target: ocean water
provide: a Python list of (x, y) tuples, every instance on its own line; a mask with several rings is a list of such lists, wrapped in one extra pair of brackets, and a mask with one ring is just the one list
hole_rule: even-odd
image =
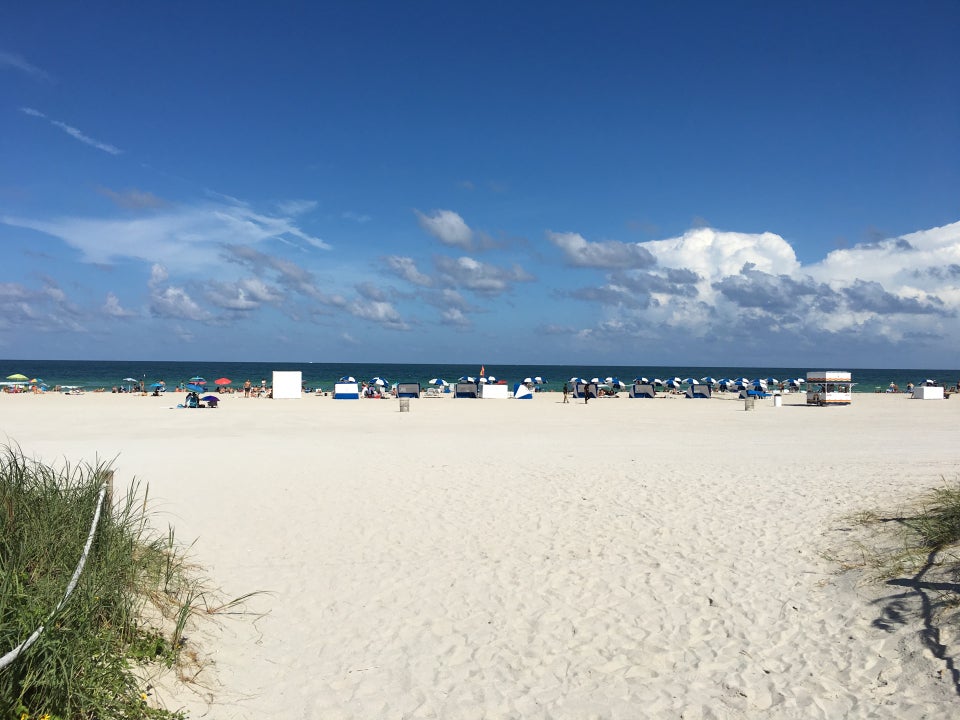
[[(442, 378), (452, 383), (462, 376), (478, 376), (482, 366), (458, 364), (410, 364), (201, 362), (17, 360), (0, 360), (0, 380), (17, 373), (44, 380), (48, 386), (75, 385), (88, 389), (117, 387), (131, 384), (124, 378), (133, 378), (148, 384), (164, 379), (170, 389), (196, 375), (205, 378), (212, 389), (214, 379), (225, 377), (233, 381), (234, 386), (240, 386), (248, 379), (256, 385), (263, 379), (270, 384), (273, 371), (301, 370), (306, 388), (331, 390), (339, 377), (352, 376), (361, 382), (380, 375), (391, 382), (419, 382), (424, 385), (432, 378)], [(672, 377), (757, 378), (804, 378), (808, 370), (849, 370), (852, 374), (855, 392), (874, 392), (895, 383), (902, 389), (910, 382), (917, 384), (929, 379), (951, 387), (960, 380), (960, 369), (894, 369), (746, 367), (638, 366), (485, 365), (486, 374), (512, 384), (538, 375), (548, 381), (543, 390), (559, 390), (570, 377), (617, 377), (627, 383), (640, 376), (665, 379)]]

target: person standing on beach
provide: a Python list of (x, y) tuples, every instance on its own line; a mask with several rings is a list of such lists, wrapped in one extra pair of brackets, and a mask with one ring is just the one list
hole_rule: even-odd
[(568, 399), (569, 389), (568, 383), (564, 383), (563, 390), (563, 403), (569, 403)]
[(251, 382), (248, 378), (248, 380), (246, 380), (243, 387), (244, 389), (244, 397), (248, 397), (250, 396), (251, 388)]

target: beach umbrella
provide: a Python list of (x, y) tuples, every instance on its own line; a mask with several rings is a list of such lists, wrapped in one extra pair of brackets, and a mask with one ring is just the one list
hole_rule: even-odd
[(717, 384), (718, 381), (714, 378), (710, 376), (706, 376), (708, 377), (701, 378), (701, 382), (705, 383), (712, 386)]
[(678, 377), (674, 377), (665, 381), (665, 386), (672, 388), (678, 388), (683, 381)]
[(530, 377), (527, 377), (523, 379), (522, 383), (525, 384), (531, 384), (535, 381)]
[(472, 376), (463, 376), (459, 378), (458, 382), (471, 383), (476, 382), (476, 378)]
[(614, 378), (611, 382), (612, 387), (623, 390), (627, 387), (625, 383), (618, 378)]
[(653, 384), (662, 386), (666, 384), (665, 383), (662, 379), (658, 378), (654, 378), (652, 381)]
[(497, 378), (496, 377), (491, 375), (487, 377), (487, 382), (491, 383), (495, 383), (497, 382)]
[(19, 373), (16, 373), (6, 377), (7, 380), (16, 381), (26, 381), (28, 380), (27, 376)]
[(154, 389), (158, 389), (166, 386), (162, 383), (157, 382), (150, 385), (149, 387)]
[(692, 377), (689, 377), (681, 381), (685, 384), (691, 385), (698, 384), (701, 382), (697, 379)]
[(190, 378), (189, 382), (191, 383), (198, 384), (206, 384), (206, 380), (202, 377), (198, 376), (193, 376), (195, 377)]
[(594, 377), (589, 381), (592, 383), (599, 383), (601, 382), (599, 378), (600, 377)]
[(545, 384), (548, 382), (545, 380), (540, 376), (535, 376), (534, 379), (534, 383), (537, 384)]
[(770, 377), (766, 378), (766, 383), (776, 385), (779, 381), (775, 378)]
[(186, 385), (186, 389), (191, 392), (204, 392), (207, 390), (203, 386), (196, 384), (191, 383)]
[(389, 383), (383, 377), (378, 376), (371, 379), (370, 384), (376, 385), (381, 387), (385, 387)]
[(230, 385), (232, 382), (230, 378), (222, 377), (215, 380), (214, 383), (219, 386)]
[(206, 395), (200, 398), (200, 399), (204, 401), (211, 402), (218, 402), (222, 399), (215, 395)]
[(450, 384), (445, 380), (441, 378), (434, 378), (429, 380), (429, 384), (434, 385), (438, 387), (446, 387)]
[(356, 379), (352, 376), (342, 376), (338, 381), (338, 382), (343, 383), (355, 383)]
[(650, 382), (648, 378), (644, 377), (638, 377), (634, 378), (633, 382), (637, 384), (647, 384)]

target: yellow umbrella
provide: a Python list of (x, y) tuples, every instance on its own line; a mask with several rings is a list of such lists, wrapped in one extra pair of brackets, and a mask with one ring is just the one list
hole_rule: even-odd
[(7, 376), (6, 380), (17, 381), (27, 381), (28, 377), (22, 374), (14, 374)]

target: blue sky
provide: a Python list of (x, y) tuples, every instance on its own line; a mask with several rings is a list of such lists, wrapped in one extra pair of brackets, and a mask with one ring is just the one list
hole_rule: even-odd
[(857, 2), (786, 7), (763, 3), (442, 3), (347, 3), (309, 7), (239, 3), (167, 3), (146, 7), (96, 3), (21, 4), (5, 11), (0, 37), (0, 358), (751, 365), (956, 368), (960, 318), (960, 3)]

